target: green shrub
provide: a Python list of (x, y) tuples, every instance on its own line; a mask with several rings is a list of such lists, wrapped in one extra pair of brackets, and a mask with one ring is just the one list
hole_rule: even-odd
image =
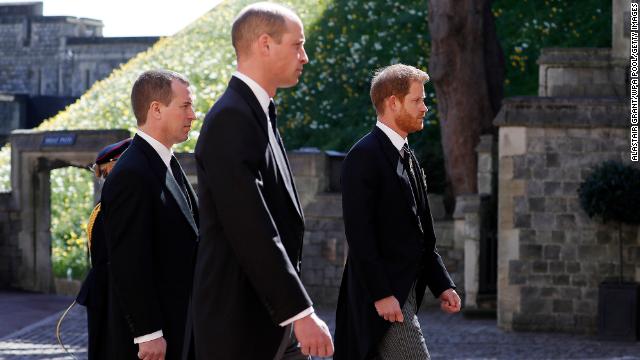
[(618, 228), (618, 260), (620, 272), (617, 281), (624, 282), (624, 259), (623, 254), (622, 223), (633, 224), (640, 224), (640, 169), (615, 161), (607, 161), (595, 167), (592, 172), (581, 184), (578, 191), (581, 206), (590, 217), (600, 220), (604, 223), (612, 221), (616, 223)]
[(68, 167), (51, 171), (51, 223), (53, 271), (55, 277), (66, 277), (68, 267), (72, 269), (72, 277), (76, 279), (83, 279), (89, 266), (86, 232), (87, 222), (93, 206), (93, 174), (86, 169)]
[(591, 218), (597, 218), (605, 223), (611, 221), (632, 224), (640, 224), (640, 169), (615, 161), (607, 161), (595, 167), (593, 171), (581, 184), (578, 191), (581, 206)]

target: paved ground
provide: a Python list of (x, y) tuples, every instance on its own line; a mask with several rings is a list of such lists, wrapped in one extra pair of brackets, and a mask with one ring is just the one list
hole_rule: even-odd
[[(623, 360), (640, 359), (640, 342), (630, 343), (603, 342), (597, 341), (594, 337), (547, 333), (511, 333), (503, 332), (495, 326), (495, 320), (478, 319), (474, 320), (467, 319), (460, 315), (446, 315), (435, 309), (427, 309), (419, 314), (432, 359), (467, 359), (471, 360), (490, 359), (612, 359)], [(0, 332), (7, 335), (0, 335), (0, 360), (37, 359), (70, 359), (58, 345), (55, 336), (55, 326), (60, 313), (69, 302), (69, 298), (64, 298), (41, 295), (0, 292)], [(86, 346), (85, 313), (83, 307), (76, 306), (69, 314), (61, 329), (63, 341), (78, 359), (86, 359)], [(18, 330), (21, 325), (16, 325), (21, 318), (31, 320), (36, 318), (40, 320)], [(319, 309), (319, 315), (324, 319), (333, 319), (332, 310)], [(333, 321), (328, 321), (329, 325), (333, 330)]]
[(56, 313), (65, 308), (70, 304), (73, 299), (68, 297), (38, 294), (21, 291), (8, 291), (4, 290), (0, 292), (0, 338), (26, 326), (34, 323), (49, 315)]

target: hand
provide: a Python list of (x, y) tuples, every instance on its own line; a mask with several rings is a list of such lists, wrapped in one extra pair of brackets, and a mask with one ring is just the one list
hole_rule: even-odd
[(161, 337), (150, 341), (139, 343), (139, 347), (138, 358), (142, 360), (164, 360), (166, 352), (166, 342), (163, 337)]
[(461, 301), (459, 296), (454, 289), (448, 289), (441, 293), (439, 298), (441, 302), (441, 308), (444, 312), (449, 313), (455, 313), (460, 311), (461, 305)]
[(377, 301), (374, 304), (378, 314), (386, 320), (392, 322), (403, 322), (404, 318), (398, 300), (394, 296), (390, 296)]
[(300, 344), (300, 347), (303, 354), (309, 356), (329, 357), (333, 355), (334, 349), (332, 339), (327, 325), (313, 313), (305, 317), (294, 322), (293, 327), (295, 335)]

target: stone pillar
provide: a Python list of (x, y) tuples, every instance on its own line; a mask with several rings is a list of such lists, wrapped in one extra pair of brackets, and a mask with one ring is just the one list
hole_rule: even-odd
[(496, 157), (494, 153), (495, 149), (494, 136), (489, 134), (480, 136), (480, 142), (475, 149), (478, 155), (478, 194), (484, 194), (495, 195), (495, 187), (496, 167), (495, 163)]
[(464, 245), (464, 274), (465, 308), (469, 308), (473, 309), (477, 308), (477, 298), (479, 287), (479, 266), (481, 219), (480, 218), (480, 195), (475, 194), (456, 196), (456, 207), (453, 215), (455, 223), (456, 233), (461, 239)]
[[(465, 309), (472, 310), (479, 308), (478, 295), (480, 288), (480, 266), (489, 267), (488, 263), (481, 264), (481, 250), (485, 252), (489, 251), (487, 244), (483, 243), (482, 238), (487, 239), (490, 231), (496, 230), (488, 227), (492, 201), (495, 194), (495, 148), (493, 135), (483, 135), (476, 149), (478, 156), (478, 194), (459, 196), (456, 200), (456, 208), (454, 214), (456, 233), (462, 240), (464, 248), (464, 273)], [(481, 249), (482, 245), (488, 248)]]
[(513, 285), (519, 283), (518, 281), (512, 282), (510, 278), (519, 279), (518, 274), (512, 273), (510, 264), (519, 258), (519, 230), (514, 228), (514, 202), (515, 198), (523, 196), (525, 191), (525, 181), (514, 178), (513, 157), (524, 154), (526, 149), (526, 127), (499, 128), (499, 173), (498, 180), (499, 184), (498, 197), (498, 296), (497, 308), (498, 324), (507, 330), (511, 330), (513, 314), (519, 311), (520, 297), (519, 287)]
[(311, 202), (317, 193), (327, 190), (329, 182), (329, 164), (328, 159), (325, 153), (317, 149), (312, 149), (289, 151), (287, 154), (297, 189), (303, 209)]
[(616, 59), (620, 59), (625, 61), (629, 61), (630, 55), (630, 8), (631, 0), (612, 0), (612, 58)]

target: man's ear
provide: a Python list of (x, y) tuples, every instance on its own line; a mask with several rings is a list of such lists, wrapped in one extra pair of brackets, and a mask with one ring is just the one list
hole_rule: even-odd
[(149, 107), (148, 114), (150, 114), (152, 118), (157, 119), (161, 118), (160, 117), (161, 108), (160, 105), (161, 105), (160, 102), (156, 101), (152, 101)]
[(398, 98), (394, 95), (390, 95), (385, 101), (387, 102), (387, 109), (392, 112), (395, 112), (398, 108), (400, 105)]
[(260, 54), (265, 56), (269, 54), (270, 49), (271, 37), (267, 34), (266, 33), (259, 36), (256, 42), (257, 49)]

